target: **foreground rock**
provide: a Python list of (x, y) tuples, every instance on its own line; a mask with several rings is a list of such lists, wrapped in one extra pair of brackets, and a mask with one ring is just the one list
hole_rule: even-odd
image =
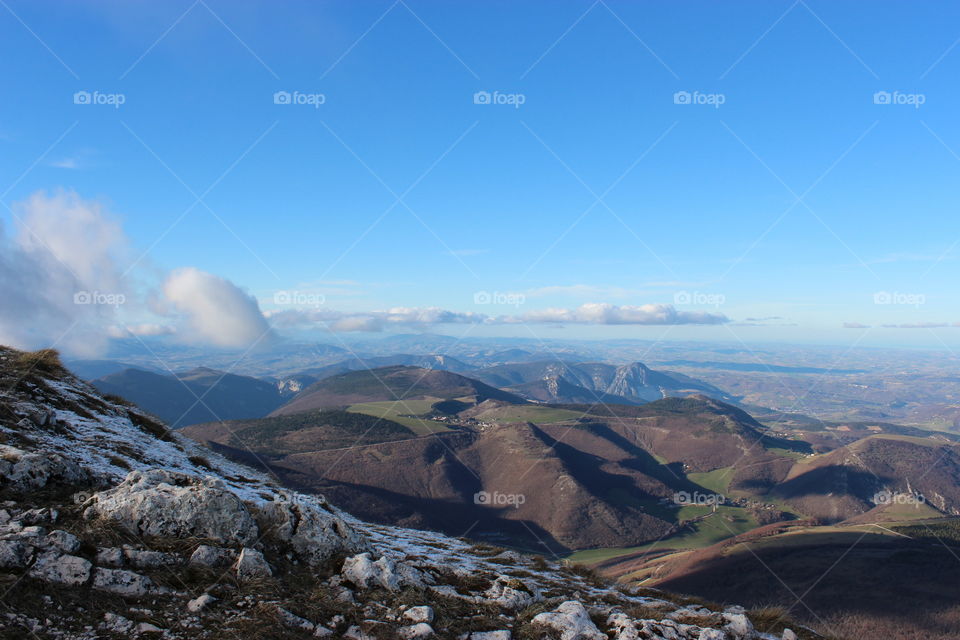
[(89, 506), (84, 513), (88, 519), (101, 518), (137, 536), (180, 538), (201, 538), (223, 543), (252, 544), (260, 534), (255, 520), (238, 496), (226, 488), (222, 481), (210, 476), (203, 478), (157, 469), (142, 472), (136, 471), (130, 473), (121, 484), (113, 489), (94, 495)]

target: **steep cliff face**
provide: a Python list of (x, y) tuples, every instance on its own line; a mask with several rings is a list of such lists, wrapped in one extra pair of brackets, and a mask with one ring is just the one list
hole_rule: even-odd
[(750, 616), (738, 607), (707, 609), (658, 592), (612, 585), (549, 560), (422, 531), (366, 524), (329, 505), (322, 497), (289, 491), (269, 478), (199, 447), (133, 407), (112, 401), (63, 371), (51, 354), (33, 356), (0, 347), (0, 581), (3, 587), (0, 638), (304, 638), (308, 637), (381, 638), (464, 638), (476, 640), (506, 640), (511, 638), (732, 640), (745, 638), (784, 639), (798, 637), (782, 624), (766, 633), (754, 629)]

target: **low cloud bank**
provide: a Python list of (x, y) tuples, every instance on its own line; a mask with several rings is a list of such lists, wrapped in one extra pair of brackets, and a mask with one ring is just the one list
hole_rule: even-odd
[(730, 321), (724, 314), (694, 311), (679, 311), (669, 304), (651, 304), (639, 306), (620, 306), (607, 303), (588, 303), (572, 309), (554, 308), (515, 314), (493, 315), (471, 312), (456, 312), (435, 307), (417, 308), (401, 307), (369, 312), (346, 312), (329, 309), (288, 309), (267, 313), (273, 326), (278, 328), (325, 328), (335, 331), (383, 331), (392, 326), (420, 326), (438, 324), (475, 324), (498, 325), (523, 324), (608, 325), (637, 325), (722, 324)]

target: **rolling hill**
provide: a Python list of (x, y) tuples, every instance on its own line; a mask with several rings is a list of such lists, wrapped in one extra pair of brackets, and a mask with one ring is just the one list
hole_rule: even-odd
[(405, 401), (428, 398), (434, 401), (462, 399), (472, 404), (492, 399), (521, 404), (525, 402), (522, 398), (472, 379), (447, 371), (404, 366), (392, 366), (377, 369), (353, 371), (323, 379), (307, 387), (282, 406), (273, 411), (271, 415), (283, 415), (318, 409), (344, 408), (358, 403)]
[[(536, 549), (562, 550), (635, 545), (679, 532), (687, 515), (674, 499), (679, 491), (694, 495), (711, 491), (696, 474), (730, 469), (733, 481), (766, 488), (758, 479), (781, 480), (794, 463), (791, 449), (802, 446), (773, 437), (744, 411), (706, 397), (670, 398), (638, 406), (567, 405), (553, 406), (507, 402), (499, 391), (478, 383), (464, 388), (467, 379), (445, 372), (390, 368), (379, 382), (370, 372), (355, 372), (329, 379), (303, 392), (314, 400), (322, 393), (323, 406), (345, 406), (349, 409), (283, 413), (265, 419), (192, 426), (184, 432), (221, 453), (250, 463), (250, 454), (291, 485), (324, 492), (333, 502), (372, 520), (460, 533), (469, 528), (475, 537)], [(394, 402), (409, 413), (375, 414), (365, 423), (349, 417), (367, 409), (388, 392), (410, 398)], [(744, 526), (758, 523), (743, 503)], [(422, 429), (408, 419), (436, 425), (437, 429)], [(497, 396), (476, 403), (485, 393)], [(474, 402), (461, 401), (469, 391)], [(461, 400), (435, 401), (439, 396)], [(453, 404), (446, 414), (437, 409)]]

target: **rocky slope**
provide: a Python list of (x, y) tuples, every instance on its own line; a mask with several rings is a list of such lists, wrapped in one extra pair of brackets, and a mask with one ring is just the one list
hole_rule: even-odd
[(0, 629), (0, 638), (147, 638), (456, 638), (502, 640), (511, 638), (720, 640), (797, 638), (780, 620), (770, 622), (770, 632), (756, 630), (750, 616), (741, 607), (708, 607), (659, 592), (617, 587), (550, 561), (432, 533), (366, 524), (330, 506), (323, 497), (287, 491), (265, 476), (204, 450), (132, 407), (104, 400), (95, 390), (63, 371), (52, 353), (25, 354), (0, 347)]

